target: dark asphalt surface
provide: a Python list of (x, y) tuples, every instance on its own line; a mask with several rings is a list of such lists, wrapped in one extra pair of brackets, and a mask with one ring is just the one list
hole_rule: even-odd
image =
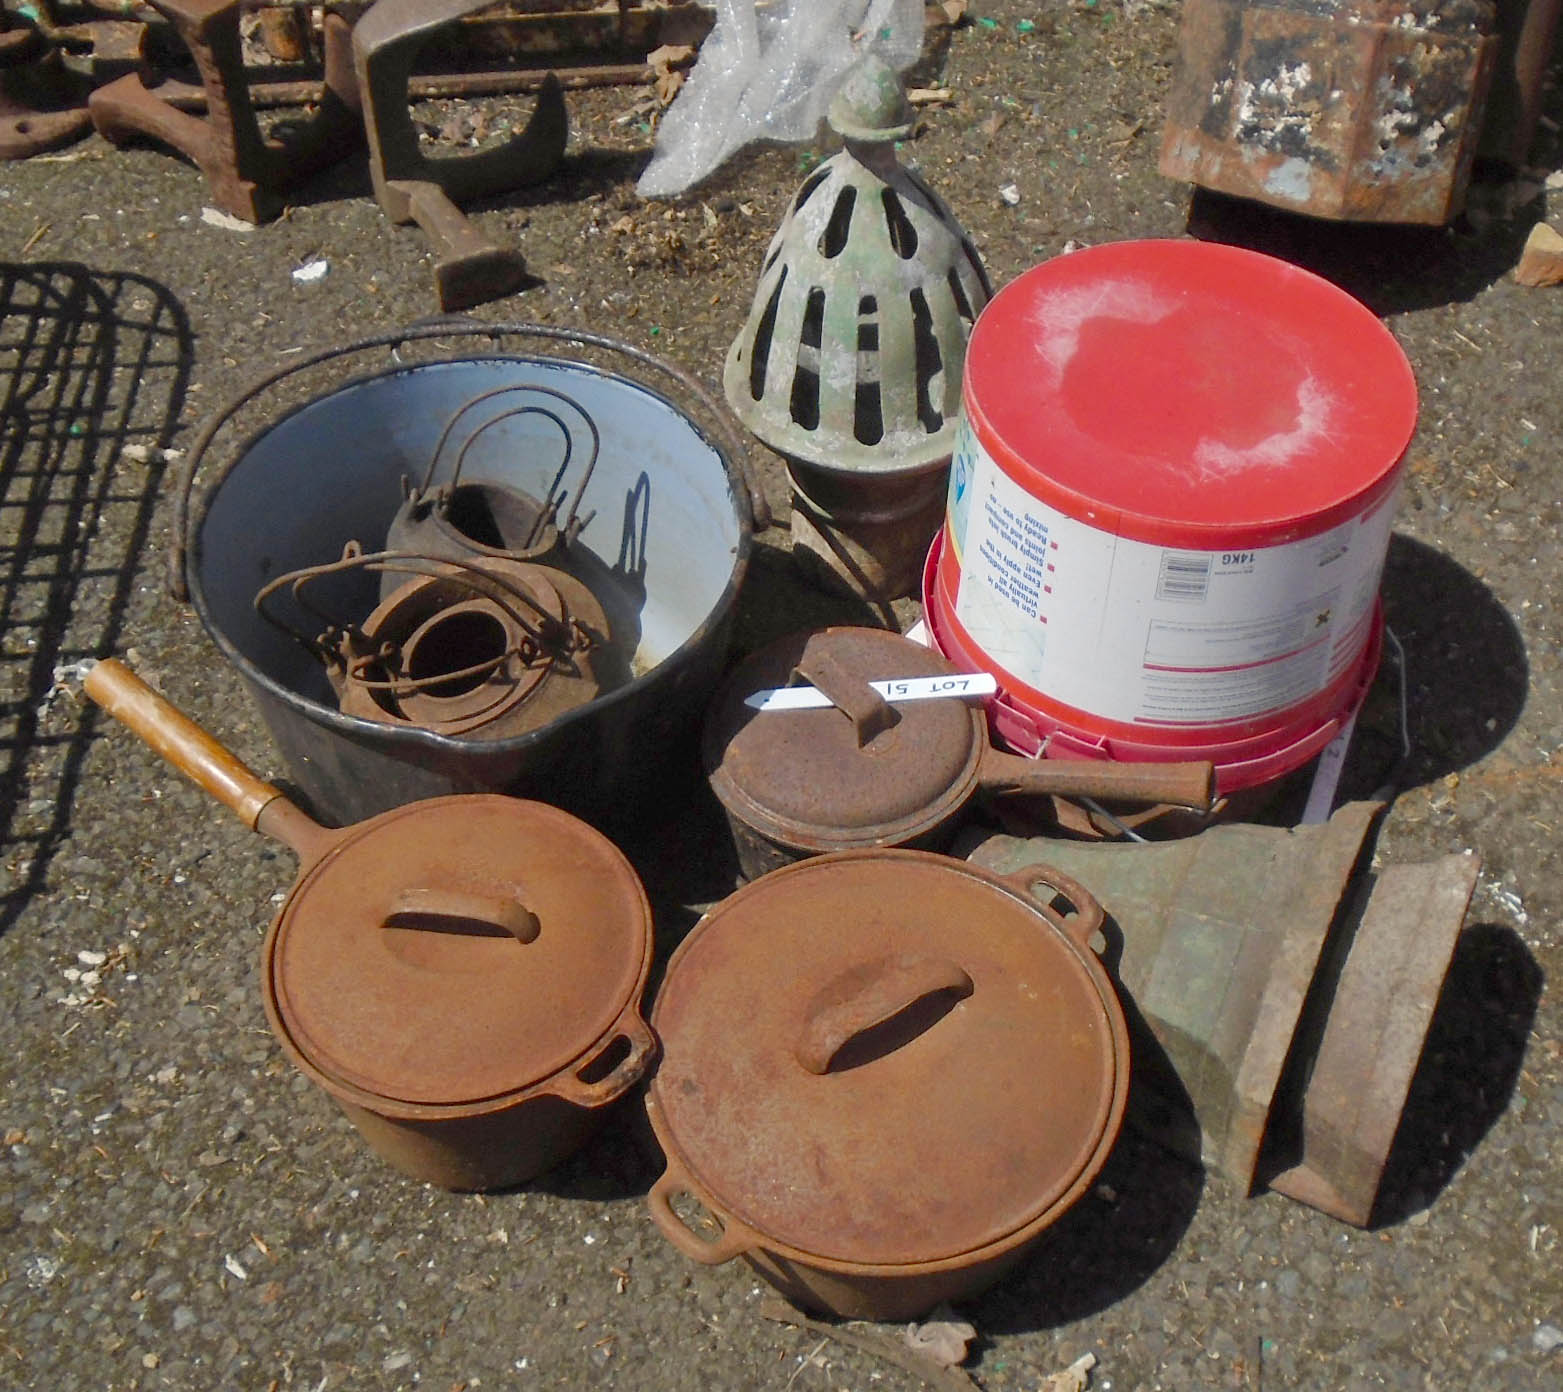
[[(178, 462), (203, 418), (244, 383), (307, 349), (402, 326), (433, 311), (428, 244), (380, 215), (360, 160), (322, 174), (278, 222), (244, 233), (209, 223), (200, 173), (156, 149), (115, 150), (94, 136), (60, 155), (0, 169), (0, 391), (27, 375), (26, 420), (3, 423), (0, 824), (7, 884), (0, 905), (0, 1386), (45, 1389), (692, 1387), (862, 1389), (916, 1385), (892, 1362), (759, 1317), (762, 1285), (743, 1267), (695, 1268), (656, 1234), (642, 1200), (661, 1159), (634, 1106), (562, 1168), (515, 1192), (458, 1196), (405, 1181), (373, 1157), (330, 1101), (290, 1067), (266, 1029), (256, 971), (261, 932), (295, 872), (291, 856), (250, 833), (74, 693), (69, 664), (119, 652), (268, 777), (286, 774), (234, 673), (164, 580)], [(1096, 1187), (1020, 1272), (960, 1311), (980, 1332), (971, 1370), (983, 1386), (1026, 1391), (1089, 1350), (1096, 1388), (1543, 1389), (1563, 1384), (1563, 1032), (1552, 982), (1563, 968), (1563, 866), (1556, 851), (1563, 720), (1557, 599), (1563, 401), (1556, 389), (1563, 292), (1519, 288), (1507, 275), (1530, 224), (1555, 209), (1563, 100), (1552, 90), (1526, 202), (1479, 190), (1488, 218), (1429, 233), (1313, 227), (1255, 214), (1228, 221), (1227, 232), (1332, 276), (1386, 318), (1416, 366), (1423, 403), (1385, 582), (1385, 611), (1407, 650), (1413, 761), (1379, 845), (1385, 864), (1474, 849), (1483, 871), (1372, 1229), (1359, 1232), (1273, 1193), (1249, 1197), (1126, 1132)], [(953, 38), (940, 78), (954, 100), (926, 110), (907, 152), (967, 225), (998, 285), (1073, 242), (1184, 234), (1189, 197), (1154, 171), (1177, 12), (1156, 0), (1042, 5), (993, 0)], [(559, 178), (480, 208), (482, 227), (522, 246), (539, 284), (479, 313), (615, 333), (712, 381), (746, 310), (764, 247), (813, 152), (777, 148), (744, 154), (689, 200), (647, 205), (632, 190), (648, 146), (632, 88), (571, 94), (572, 151)], [(659, 961), (732, 880), (718, 820), (689, 766), (625, 842), (657, 906)], [(808, 622), (862, 616), (799, 582), (781, 528), (761, 535), (739, 610), (738, 650)], [(1347, 780), (1370, 789), (1386, 753), (1370, 718)], [(786, 488), (773, 460), (762, 481), (783, 520)], [(489, 122), (526, 110), (523, 99), (483, 103)]]

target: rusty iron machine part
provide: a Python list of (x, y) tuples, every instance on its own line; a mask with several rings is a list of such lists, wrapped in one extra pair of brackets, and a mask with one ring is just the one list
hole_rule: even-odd
[(350, 54), (350, 21), (345, 15), (329, 9), (324, 18), (324, 81), (317, 94), (318, 106), (314, 116), (282, 137), (262, 134), (249, 93), (240, 37), (240, 0), (148, 0), (158, 12), (168, 18), (195, 60), (207, 96), (204, 118), (173, 107), (132, 73), (95, 90), (88, 102), (98, 132), (117, 144), (146, 135), (172, 146), (191, 158), (206, 176), (214, 202), (225, 212), (252, 222), (264, 221), (281, 211), (283, 190), (356, 149), (361, 139), (358, 90), (354, 82)]
[(1006, 874), (1038, 860), (1081, 879), (1107, 910), (1111, 933), (1108, 957), (1151, 1037), (1136, 1040), (1133, 1123), (1186, 1157), (1214, 1166), (1249, 1191), (1267, 1186), (1349, 1223), (1367, 1225), (1480, 866), (1470, 853), (1366, 874), (1362, 863), (1383, 803), (1347, 803), (1325, 824), (1291, 829), (1228, 824), (1182, 841), (1135, 845), (1073, 843), (995, 835), (969, 846), (971, 863)]
[(464, 156), (432, 160), (421, 152), (409, 109), (409, 86), (416, 57), (430, 36), (485, 6), (488, 0), (379, 0), (352, 30), (352, 47), (376, 200), (394, 223), (416, 222), (434, 244), (437, 254), (435, 287), (442, 311), (460, 310), (508, 295), (526, 282), (525, 260), (518, 250), (498, 245), (476, 230), (459, 205), (469, 200), (510, 191), (550, 177), (563, 158), (569, 128), (562, 88), (556, 78), (544, 79), (527, 126), (500, 147)]
[(1441, 226), (1460, 212), (1478, 145), (1498, 47), (1495, 0), (1398, 3), (1378, 0), (1188, 0), (1181, 19), (1179, 68), (1169, 96), (1160, 170), (1166, 176), (1320, 218)]
[[(606, 14), (604, 6), (574, 11), (492, 7), (434, 37), (420, 56), (408, 88), (411, 99), (471, 98), (536, 91), (553, 76), (566, 91), (610, 85), (645, 85), (655, 80), (657, 71), (645, 61), (615, 61), (669, 44), (697, 45), (711, 29), (712, 14), (692, 1), (652, 7), (630, 0), (618, 0), (618, 15)], [(312, 30), (305, 18), (310, 7), (274, 0), (243, 8), (258, 10), (261, 38), (276, 67), (260, 63), (245, 68), (250, 105), (255, 109), (311, 105), (320, 97), (326, 13), (351, 19), (353, 11), (345, 4), (321, 11), (321, 28)], [(147, 40), (150, 27), (145, 9), (105, 2), (95, 7), (111, 17), (66, 24), (39, 23), (46, 37), (63, 46), (63, 66), (97, 86), (134, 72), (152, 80)], [(209, 107), (209, 90), (174, 73), (157, 72), (156, 97), (177, 110), (203, 114)]]
[(1544, 81), (1553, 56), (1561, 10), (1560, 0), (1522, 0), (1512, 4), (1500, 4), (1498, 12), (1498, 48), (1477, 157), (1495, 160), (1518, 168), (1525, 164), (1542, 110)]
[(496, 794), (453, 795), (411, 803), (335, 831), (320, 825), (112, 658), (94, 665), (84, 681), (85, 693), (254, 829), (298, 853), (300, 873), (267, 932), (262, 952), (262, 999), (273, 1034), (298, 1070), (332, 1097), (376, 1153), (415, 1179), (462, 1191), (522, 1183), (570, 1154), (653, 1062), (657, 1044), (639, 1010), (652, 959), (651, 911), (644, 890), (624, 855), (596, 830), (555, 807)]
[[(472, 76), (475, 64), (504, 70), (512, 85), (501, 90), (533, 90), (516, 84), (554, 70), (566, 87), (648, 82), (654, 74), (646, 63), (631, 61), (664, 45), (698, 45), (711, 30), (715, 17), (695, 0), (660, 0), (652, 5), (639, 0), (542, 0), (538, 3), (502, 2), (465, 16), (443, 33), (432, 37), (420, 58), (420, 68), (454, 77)], [(291, 0), (257, 0), (262, 41), (269, 54), (284, 65), (308, 59), (308, 7)], [(496, 80), (503, 75), (496, 70), (482, 75)]]
[[(512, 383), (477, 394), (452, 413), (434, 447), (422, 481), (418, 485), (403, 477), (404, 500), (387, 531), (386, 548), (457, 560), (559, 563), (594, 514), (580, 515), (580, 505), (595, 469), (602, 442), (597, 423), (573, 395), (538, 383)], [(521, 489), (486, 481), (464, 481), (463, 470), (470, 452), (487, 431), (509, 420), (536, 415), (558, 429), (563, 443), (560, 461), (542, 503)], [(580, 432), (588, 439), (588, 451), (572, 496), (564, 486)], [(452, 439), (470, 412), (504, 402), (511, 403), (483, 414), (456, 447)], [(448, 479), (437, 484), (434, 480), (449, 446), (454, 451)], [(398, 582), (389, 571), (382, 579), (382, 600)]]
[(65, 66), (60, 49), (36, 26), (18, 22), (7, 12), (0, 9), (0, 160), (18, 160), (65, 146), (86, 135), (92, 128), (85, 82)]
[[(597, 661), (610, 636), (605, 610), (584, 583), (558, 568), (490, 558), (478, 564), (395, 551), (366, 553), (350, 542), (340, 560), (289, 572), (264, 585), (254, 598), (257, 612), (312, 651), (322, 663), (344, 714), (392, 725), (410, 726), (450, 736), (498, 739), (527, 733), (596, 698), (604, 688)], [(314, 583), (355, 571), (410, 576), (360, 622), (345, 621), (311, 601), (306, 591)], [(320, 626), (318, 634), (308, 635), (277, 615), (270, 601), (283, 590)]]

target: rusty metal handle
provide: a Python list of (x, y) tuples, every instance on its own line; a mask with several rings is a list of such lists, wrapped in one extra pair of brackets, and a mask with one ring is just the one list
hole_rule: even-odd
[(827, 1074), (837, 1055), (849, 1041), (889, 1021), (923, 998), (942, 992), (953, 992), (959, 1000), (968, 997), (974, 988), (971, 978), (958, 964), (947, 959), (899, 956), (851, 967), (826, 985), (811, 1004), (793, 1056), (806, 1071), (818, 1075)]
[[(175, 485), (167, 579), (171, 595), (182, 603), (189, 598), (185, 564), (190, 544), (190, 505), (196, 479), (216, 437), (239, 412), (265, 391), (298, 374), (348, 356), (380, 349), (395, 351), (411, 343), (450, 337), (483, 337), (495, 346), (504, 337), (527, 337), (597, 348), (617, 354), (672, 381), (704, 409), (732, 472), (741, 484), (754, 530), (764, 530), (772, 525), (772, 514), (755, 471), (743, 433), (730, 409), (688, 372), (629, 344), (584, 330), (526, 322), (494, 323), (456, 317), (423, 323), (320, 350), (262, 375), (213, 412), (204, 422), (190, 448), (189, 457)], [(214, 490), (238, 461), (232, 458), (209, 486)]]
[(874, 737), (899, 723), (900, 715), (889, 702), (864, 679), (851, 673), (828, 651), (806, 649), (794, 668), (795, 675), (816, 687), (853, 723), (859, 748), (865, 747)]
[(131, 730), (161, 756), (238, 815), (253, 830), (265, 808), (284, 794), (255, 774), (216, 739), (172, 705), (117, 659), (107, 659), (97, 662), (86, 675), (83, 686), (87, 695), (110, 715)]
[[(720, 1210), (695, 1183), (673, 1156), (669, 1154), (664, 1172), (653, 1185), (647, 1197), (651, 1217), (662, 1234), (679, 1252), (699, 1264), (716, 1266), (761, 1246), (760, 1234)], [(689, 1195), (720, 1220), (723, 1233), (713, 1241), (697, 1237), (672, 1209), (671, 1198), (680, 1193)]]
[[(1091, 939), (1105, 924), (1105, 912), (1096, 898), (1076, 879), (1045, 863), (1040, 863), (997, 877), (1004, 883), (1038, 905), (1050, 919), (1055, 921), (1080, 947), (1089, 949)], [(1061, 895), (1068, 903), (1071, 912), (1061, 913), (1050, 900)], [(1035, 888), (1039, 883), (1055, 892), (1047, 900), (1037, 894)]]
[(1084, 759), (1030, 758), (989, 749), (982, 754), (978, 787), (992, 795), (1049, 795), (1122, 800), (1148, 804), (1166, 803), (1208, 812), (1216, 797), (1214, 765), (1208, 761), (1172, 762), (1165, 763)]
[(382, 923), (383, 927), (415, 927), (420, 925), (396, 923), (396, 919), (410, 919), (446, 923), (482, 924), (498, 928), (524, 945), (537, 939), (540, 927), (538, 917), (515, 899), (505, 896), (432, 886), (403, 888), (395, 897)]
[[(600, 1049), (579, 1066), (557, 1076), (552, 1091), (562, 1099), (586, 1108), (597, 1108), (612, 1102), (642, 1078), (658, 1046), (655, 1037), (633, 1003), (625, 1011)], [(603, 1077), (590, 1081), (583, 1078), (621, 1039), (629, 1044), (625, 1056)]]

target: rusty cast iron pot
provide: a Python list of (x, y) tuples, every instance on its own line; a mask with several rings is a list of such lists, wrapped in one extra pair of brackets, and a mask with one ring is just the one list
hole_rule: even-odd
[(334, 1098), (380, 1156), (412, 1177), (452, 1189), (484, 1189), (521, 1183), (560, 1161), (579, 1145), (610, 1104), (644, 1076), (656, 1044), (638, 1009), (652, 957), (651, 913), (641, 884), (625, 857), (601, 834), (557, 808), (492, 794), (454, 795), (406, 805), (341, 830), (322, 828), (116, 661), (95, 665), (84, 686), (91, 697), (258, 830), (291, 846), (302, 860), (299, 877), (268, 931), (263, 950), (263, 1001), (272, 1029), (296, 1066)]
[[(692, 1260), (710, 1265), (741, 1256), (792, 1300), (848, 1318), (906, 1319), (984, 1288), (1022, 1259), (1093, 1181), (1119, 1133), (1128, 1088), (1128, 1035), (1112, 983), (1088, 946), (1103, 912), (1081, 885), (1042, 866), (1004, 877), (926, 852), (878, 849), (832, 854), (784, 868), (739, 890), (700, 921), (672, 956), (652, 1016), (664, 1052), (646, 1103), (668, 1166), (648, 1196), (652, 1217), (669, 1241)], [(722, 1227), (714, 1242), (698, 1237), (671, 1206), (680, 1193), (697, 1199)]]
[[(750, 879), (809, 855), (874, 846), (944, 849), (978, 795), (1081, 796), (1209, 809), (1214, 793), (1214, 774), (1209, 762), (1163, 764), (1028, 758), (998, 751), (989, 744), (983, 707), (975, 701), (940, 699), (891, 704), (869, 685), (870, 680), (963, 674), (939, 653), (891, 631), (860, 627), (835, 627), (789, 635), (750, 655), (731, 673), (712, 704), (702, 735), (706, 776), (727, 814), (742, 872)], [(834, 704), (813, 709), (762, 712), (745, 703), (753, 693), (801, 681), (816, 685)]]

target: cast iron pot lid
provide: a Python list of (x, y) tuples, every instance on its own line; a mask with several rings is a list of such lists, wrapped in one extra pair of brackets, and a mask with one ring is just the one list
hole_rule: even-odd
[[(776, 840), (813, 851), (910, 840), (956, 810), (973, 790), (986, 730), (982, 708), (954, 698), (886, 704), (866, 683), (900, 677), (956, 675), (959, 670), (939, 654), (896, 633), (871, 628), (840, 627), (790, 635), (754, 653), (734, 670), (714, 703), (702, 737), (705, 768), (714, 791), (732, 815)], [(804, 710), (762, 712), (744, 703), (753, 692), (797, 683), (799, 673), (840, 700), (836, 705)]]
[(473, 794), (432, 799), (392, 810), (354, 830), (300, 881), (281, 913), (268, 946), (266, 969), (282, 1027), (302, 1056), (324, 1076), (381, 1098), (416, 1104), (461, 1104), (496, 1098), (545, 1082), (607, 1035), (643, 982), (651, 946), (649, 905), (634, 869), (611, 842), (581, 821), (554, 807), (498, 795)]
[(664, 1053), (651, 1090), (669, 1147), (720, 1208), (772, 1242), (830, 1261), (878, 1265), (924, 1263), (969, 1254), (1055, 1216), (1096, 1173), (1116, 1135), (1127, 1090), (1128, 1042), (1121, 1008), (1103, 968), (1013, 882), (932, 853), (864, 849), (803, 861), (756, 880), (716, 907), (674, 952), (652, 1016)]

